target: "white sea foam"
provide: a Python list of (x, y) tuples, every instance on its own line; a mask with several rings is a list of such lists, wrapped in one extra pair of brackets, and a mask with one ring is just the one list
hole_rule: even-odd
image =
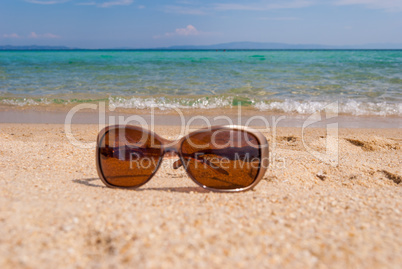
[(233, 98), (215, 97), (204, 97), (196, 99), (183, 98), (181, 99), (167, 99), (162, 97), (158, 98), (150, 97), (152, 98), (141, 98), (135, 97), (127, 99), (120, 97), (113, 98), (109, 98), (109, 109), (121, 108), (142, 109), (157, 108), (161, 110), (167, 110), (176, 108), (187, 109), (209, 109), (230, 107), (232, 106)]
[[(140, 98), (136, 97), (125, 99), (127, 98), (109, 98), (109, 109), (121, 108), (144, 109), (157, 108), (161, 110), (167, 110), (176, 108), (183, 109), (204, 109), (227, 108), (233, 106), (233, 97), (218, 97), (191, 99), (186, 98), (180, 99), (152, 98)], [(402, 116), (402, 103), (393, 103), (381, 102), (377, 103), (371, 102), (361, 102), (353, 100), (345, 102), (339, 102), (338, 109), (339, 113), (350, 114), (359, 116), (364, 115), (393, 116)], [(307, 101), (302, 101), (289, 100), (272, 102), (268, 102), (251, 100), (252, 106), (261, 111), (267, 111), (291, 113), (304, 114), (310, 114), (323, 110), (331, 102)]]
[[(204, 109), (233, 108), (234, 97), (221, 97), (182, 98), (146, 97), (147, 98), (135, 97), (109, 97), (109, 109), (113, 110), (117, 108), (134, 109), (147, 109), (154, 108), (162, 110), (183, 109)], [(359, 116), (368, 116), (372, 115), (381, 116), (402, 116), (402, 103), (376, 102), (365, 102), (352, 100), (346, 101), (339, 101), (338, 109), (339, 113)], [(311, 114), (324, 109), (331, 102), (315, 101), (299, 101), (287, 99), (283, 101), (274, 101), (274, 102), (255, 100), (248, 100), (252, 107), (260, 111), (282, 112), (286, 113), (305, 114)], [(20, 107), (29, 106), (49, 105), (56, 102), (46, 98), (35, 99), (29, 98), (9, 98), (0, 100), (1, 104)], [(73, 104), (77, 101), (69, 100), (65, 100), (64, 104)]]
[(38, 100), (34, 100), (30, 98), (24, 98), (20, 99), (5, 99), (1, 100), (1, 103), (7, 105), (11, 105), (23, 107), (24, 106), (30, 106), (47, 105), (52, 103), (47, 99), (45, 98), (42, 98)]
[[(361, 102), (353, 100), (351, 100), (344, 102), (338, 102), (338, 113), (350, 114), (358, 116), (368, 115), (387, 116), (402, 116), (402, 103), (393, 103), (381, 102), (377, 103), (371, 102)], [(305, 101), (303, 102), (291, 100), (286, 100), (282, 102), (270, 102), (270, 103), (261, 101), (254, 104), (254, 107), (262, 111), (275, 111), (288, 113), (309, 114), (324, 110), (325, 108), (331, 102)]]

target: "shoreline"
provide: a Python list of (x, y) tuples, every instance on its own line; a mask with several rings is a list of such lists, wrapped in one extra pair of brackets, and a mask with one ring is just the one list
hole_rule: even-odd
[[(134, 115), (139, 117), (148, 124), (176, 126), (190, 123), (193, 125), (204, 125), (206, 121), (213, 125), (228, 125), (226, 124), (257, 126), (301, 127), (312, 114), (305, 115), (292, 113), (277, 113), (265, 111), (258, 111), (247, 109), (242, 109), (238, 115), (239, 110), (235, 108), (229, 109), (211, 109), (207, 110), (191, 109), (170, 110), (146, 109), (117, 109), (113, 111), (105, 110), (104, 114), (101, 110), (81, 109), (71, 115), (71, 124), (111, 124), (119, 122), (119, 117), (126, 120)], [(6, 123), (61, 124), (65, 123), (70, 107), (59, 108), (55, 109), (51, 106), (38, 108), (25, 108), (6, 107), (2, 106), (0, 109), (0, 123)], [(318, 113), (314, 113), (318, 118), (316, 123), (312, 124), (311, 127), (318, 127), (325, 128), (329, 122), (338, 123), (338, 128), (402, 128), (402, 117), (396, 116), (356, 116), (340, 114), (330, 121), (321, 119), (325, 119), (325, 115)], [(335, 117), (331, 113), (330, 117)]]
[(59, 98), (53, 97), (48, 100), (46, 97), (41, 98), (25, 97), (21, 96), (17, 99), (0, 96), (0, 111), (19, 110), (23, 111), (27, 110), (38, 111), (66, 111), (72, 108), (83, 104), (105, 106), (111, 111), (126, 113), (136, 112), (142, 114), (150, 110), (156, 110), (161, 114), (168, 114), (177, 109), (190, 113), (195, 110), (200, 110), (209, 113), (208, 110), (215, 111), (224, 111), (227, 113), (234, 113), (231, 111), (237, 111), (240, 106), (244, 113), (250, 114), (263, 113), (274, 113), (294, 115), (305, 115), (321, 111), (327, 109), (332, 109), (336, 108), (339, 114), (347, 116), (368, 117), (372, 116), (377, 117), (402, 117), (402, 108), (396, 100), (392, 102), (379, 102), (348, 99), (316, 100), (283, 99), (261, 100), (252, 97), (232, 96), (227, 94), (212, 96), (171, 96), (157, 95), (130, 97), (126, 96), (117, 96), (113, 97), (109, 96), (97, 95), (88, 96), (87, 94), (77, 93), (70, 97), (60, 96)]

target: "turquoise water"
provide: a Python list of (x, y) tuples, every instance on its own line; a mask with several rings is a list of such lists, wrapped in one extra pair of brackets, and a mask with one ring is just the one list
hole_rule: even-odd
[(157, 107), (161, 109), (182, 108), (195, 108), (202, 109), (232, 107), (239, 104), (263, 111), (279, 111), (305, 114), (319, 110), (332, 101), (339, 101), (341, 112), (356, 115), (393, 115), (402, 116), (402, 51), (209, 51), (22, 51), (8, 52), (0, 52), (0, 103), (12, 106), (33, 106), (38, 105), (76, 103), (93, 100), (107, 100), (111, 108), (121, 107), (143, 109)]

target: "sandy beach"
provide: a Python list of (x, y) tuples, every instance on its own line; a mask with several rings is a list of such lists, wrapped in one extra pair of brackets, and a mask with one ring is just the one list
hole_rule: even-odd
[[(333, 166), (323, 163), (306, 150), (302, 142), (300, 128), (278, 128), (276, 136), (267, 132), (271, 153), (277, 156), (262, 181), (253, 191), (231, 194), (207, 192), (192, 182), (183, 169), (173, 170), (169, 164), (172, 160), (167, 159), (157, 174), (149, 183), (137, 190), (110, 189), (103, 185), (96, 172), (94, 157), (95, 149), (77, 148), (67, 140), (62, 124), (0, 124), (0, 268), (118, 268), (127, 267), (150, 268), (262, 268), (399, 268), (402, 263), (402, 171), (402, 134), (400, 129), (339, 129), (339, 165)], [(83, 142), (94, 142), (98, 131), (98, 125), (80, 125), (73, 126), (74, 137)], [(325, 148), (325, 129), (310, 129), (306, 139), (311, 148), (318, 150)], [(174, 138), (180, 128), (173, 126), (158, 126), (154, 131), (167, 138)]]

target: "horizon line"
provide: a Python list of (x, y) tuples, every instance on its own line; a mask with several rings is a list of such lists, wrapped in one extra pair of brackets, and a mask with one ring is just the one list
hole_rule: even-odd
[(294, 43), (265, 42), (239, 41), (237, 42), (230, 42), (205, 45), (175, 45), (160, 47), (144, 47), (136, 48), (127, 46), (115, 47), (83, 48), (85, 47), (74, 47), (63, 45), (38, 45), (34, 44), (26, 45), (9, 45), (11, 44), (0, 45), (0, 50), (402, 50), (402, 43), (371, 43), (356, 45), (334, 45), (316, 44), (312, 43), (308, 44)]

